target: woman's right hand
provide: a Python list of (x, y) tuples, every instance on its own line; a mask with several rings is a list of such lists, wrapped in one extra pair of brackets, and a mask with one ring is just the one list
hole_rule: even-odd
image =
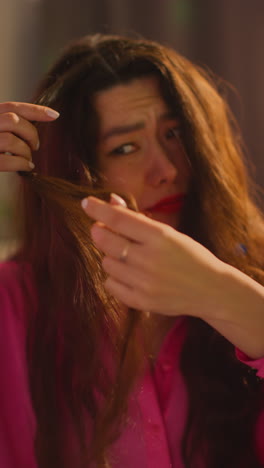
[(0, 172), (31, 171), (34, 167), (32, 160), (32, 151), (37, 151), (40, 145), (39, 138), (37, 130), (32, 122), (36, 121), (47, 122), (52, 121), (59, 117), (59, 113), (48, 107), (28, 103), (14, 102), (5, 102), (0, 104)]

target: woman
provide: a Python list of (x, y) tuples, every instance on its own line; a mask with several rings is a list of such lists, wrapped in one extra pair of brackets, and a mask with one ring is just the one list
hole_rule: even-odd
[[(1, 170), (18, 171), (22, 175), (20, 196), (24, 211), (21, 247), (16, 256), (1, 267), (2, 355), (7, 357), (2, 364), (2, 465), (8, 468), (20, 466), (50, 468), (101, 466), (124, 467), (239, 468), (264, 466), (263, 437), (264, 433), (263, 390), (261, 379), (264, 375), (264, 277), (263, 270), (264, 224), (262, 215), (254, 203), (239, 144), (225, 103), (205, 73), (171, 50), (153, 42), (120, 37), (95, 35), (71, 44), (41, 83), (34, 104), (4, 103), (0, 105), (0, 132)], [(35, 168), (32, 173), (32, 154)]]

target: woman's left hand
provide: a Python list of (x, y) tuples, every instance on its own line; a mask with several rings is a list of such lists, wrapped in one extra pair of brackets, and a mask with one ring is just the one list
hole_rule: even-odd
[(108, 275), (105, 285), (109, 292), (127, 306), (146, 311), (153, 312), (170, 316), (183, 315), (200, 316), (202, 310), (204, 314), (215, 306), (219, 289), (219, 280), (223, 263), (204, 247), (192, 239), (168, 226), (121, 206), (115, 206), (94, 197), (89, 197), (87, 204), (83, 203), (83, 207), (88, 215), (97, 222), (91, 227), (91, 233), (94, 243), (104, 253), (103, 266)]

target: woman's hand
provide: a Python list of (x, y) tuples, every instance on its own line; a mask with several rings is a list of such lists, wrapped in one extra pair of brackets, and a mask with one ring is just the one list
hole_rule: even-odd
[(203, 319), (250, 357), (255, 359), (264, 356), (264, 287), (237, 269), (219, 260), (207, 249), (187, 236), (164, 224), (154, 221), (139, 213), (134, 212), (122, 206), (114, 206), (89, 196), (87, 206), (84, 199), (83, 206), (87, 214), (97, 221), (90, 230), (95, 243), (105, 254), (103, 266), (108, 275), (105, 286), (117, 299), (128, 306), (142, 310), (170, 316), (189, 315)]
[(106, 288), (119, 300), (128, 306), (165, 315), (199, 315), (202, 311), (209, 310), (215, 301), (215, 296), (218, 288), (217, 279), (221, 271), (222, 262), (205, 248), (187, 236), (178, 232), (166, 225), (148, 218), (142, 214), (131, 211), (121, 206), (114, 206), (90, 196), (85, 210), (88, 215), (97, 221), (93, 226), (91, 230), (92, 237), (98, 248), (104, 252), (103, 267), (109, 276), (105, 284)]
[(34, 167), (32, 160), (32, 151), (38, 150), (40, 144), (37, 131), (32, 122), (37, 121), (47, 122), (55, 120), (60, 115), (55, 111), (47, 107), (27, 103), (13, 102), (0, 103), (0, 172), (31, 171)]

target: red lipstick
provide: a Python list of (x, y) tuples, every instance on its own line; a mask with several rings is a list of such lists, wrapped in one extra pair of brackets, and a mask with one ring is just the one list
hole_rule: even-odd
[(143, 211), (145, 211), (169, 213), (175, 213), (179, 211), (180, 211), (183, 206), (184, 200), (186, 195), (184, 193), (180, 193), (175, 195), (167, 197), (162, 199), (152, 206)]

